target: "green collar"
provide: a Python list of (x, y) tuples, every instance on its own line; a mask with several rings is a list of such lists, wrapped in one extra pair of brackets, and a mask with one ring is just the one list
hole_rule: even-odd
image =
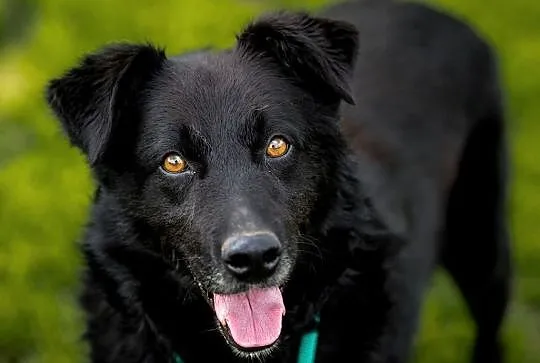
[[(315, 327), (313, 329), (305, 333), (302, 337), (298, 354), (297, 363), (315, 363), (316, 351), (317, 347), (318, 335), (318, 331)], [(173, 360), (174, 363), (183, 363), (183, 361), (178, 354), (174, 353)], [(316, 323), (320, 322), (319, 321), (319, 317), (315, 316)]]

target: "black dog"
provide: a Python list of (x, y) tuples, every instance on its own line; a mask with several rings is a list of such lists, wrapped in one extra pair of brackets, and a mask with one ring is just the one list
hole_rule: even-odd
[(87, 264), (82, 302), (87, 313), (92, 362), (172, 362), (178, 355), (185, 362), (241, 362), (256, 358), (266, 362), (295, 362), (302, 334), (318, 328), (317, 362), (405, 362), (412, 344), (423, 293), (436, 264), (441, 261), (461, 289), (478, 328), (473, 362), (501, 362), (499, 332), (508, 298), (510, 267), (509, 246), (505, 221), (505, 142), (502, 105), (494, 57), (489, 46), (463, 23), (424, 6), (380, 1), (340, 4), (317, 17), (301, 13), (279, 13), (258, 18), (238, 36), (236, 47), (223, 51), (202, 51), (171, 58), (151, 45), (114, 44), (86, 57), (81, 64), (48, 85), (48, 100), (72, 143), (86, 154), (98, 185), (83, 248)]

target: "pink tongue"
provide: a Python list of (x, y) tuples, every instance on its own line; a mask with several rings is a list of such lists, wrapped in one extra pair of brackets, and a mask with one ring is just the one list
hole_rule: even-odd
[(214, 305), (216, 314), (219, 321), (223, 323), (226, 322), (233, 339), (239, 346), (247, 348), (267, 346), (275, 342), (279, 337), (281, 330), (282, 317), (285, 312), (282, 296), (278, 287), (258, 289), (252, 289), (245, 293), (225, 295), (214, 294)]

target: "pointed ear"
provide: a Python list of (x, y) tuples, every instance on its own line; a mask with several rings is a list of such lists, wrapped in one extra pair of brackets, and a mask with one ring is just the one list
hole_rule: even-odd
[(49, 82), (46, 91), (47, 102), (60, 121), (72, 144), (82, 150), (87, 156), (90, 163), (94, 164), (100, 160), (118, 125), (122, 113), (128, 112), (136, 95), (155, 72), (159, 70), (165, 59), (164, 51), (149, 45), (121, 44), (113, 44), (97, 52), (87, 55), (78, 66), (74, 67), (62, 76)]
[(278, 64), (283, 72), (292, 77), (303, 87), (325, 101), (334, 102), (341, 100), (354, 104), (349, 85), (349, 78), (351, 77), (358, 50), (358, 30), (351, 24), (346, 22), (314, 17), (304, 13), (281, 12), (264, 16), (247, 26), (243, 32), (237, 38), (237, 47), (253, 56), (261, 56), (270, 58)]

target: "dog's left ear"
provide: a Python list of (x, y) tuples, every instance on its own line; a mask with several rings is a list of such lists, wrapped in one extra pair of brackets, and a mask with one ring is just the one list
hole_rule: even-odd
[(341, 100), (354, 104), (350, 89), (349, 82), (358, 50), (358, 30), (351, 24), (346, 22), (310, 16), (306, 13), (300, 13), (280, 12), (264, 16), (247, 26), (243, 32), (237, 38), (238, 42), (237, 47), (251, 55), (268, 57), (274, 60), (286, 74), (298, 82), (302, 86), (319, 98), (332, 103)]
[[(118, 136), (125, 138), (126, 132), (118, 132), (121, 125), (125, 126), (124, 131), (134, 128), (133, 121), (128, 116), (137, 106), (136, 96), (151, 77), (158, 72), (165, 60), (164, 51), (148, 44), (117, 43), (109, 45), (95, 52), (86, 55), (79, 64), (71, 69), (62, 76), (49, 82), (46, 89), (47, 102), (58, 118), (72, 143), (86, 154), (90, 164), (94, 165), (102, 159), (110, 143)], [(122, 119), (130, 124), (124, 125)]]

